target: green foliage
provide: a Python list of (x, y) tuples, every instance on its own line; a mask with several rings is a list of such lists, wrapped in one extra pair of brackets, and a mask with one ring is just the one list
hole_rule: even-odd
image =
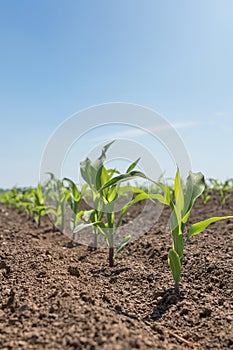
[[(85, 183), (80, 190), (72, 179), (66, 177), (62, 180), (56, 179), (54, 175), (50, 172), (48, 181), (44, 184), (40, 184), (35, 188), (15, 188), (6, 191), (0, 190), (0, 202), (10, 206), (21, 212), (25, 211), (29, 218), (33, 218), (39, 227), (42, 217), (48, 213), (53, 222), (53, 226), (63, 232), (67, 221), (71, 225), (72, 238), (75, 239), (77, 234), (88, 228), (92, 229), (94, 240), (94, 247), (97, 247), (98, 239), (104, 238), (109, 248), (109, 265), (113, 266), (115, 257), (129, 242), (132, 236), (121, 237), (121, 242), (116, 244), (116, 238), (122, 224), (123, 217), (132, 206), (143, 200), (157, 201), (171, 208), (170, 225), (172, 240), (172, 246), (168, 253), (168, 262), (175, 284), (175, 290), (179, 292), (185, 246), (193, 236), (199, 234), (211, 224), (221, 220), (233, 218), (233, 216), (213, 217), (188, 226), (188, 220), (196, 200), (201, 196), (204, 203), (207, 203), (213, 193), (219, 191), (222, 205), (224, 205), (229, 194), (233, 188), (233, 179), (229, 179), (224, 182), (219, 182), (212, 178), (205, 183), (203, 174), (190, 172), (186, 181), (183, 185), (178, 168), (175, 176), (174, 183), (172, 187), (165, 183), (149, 179), (142, 172), (135, 170), (139, 159), (131, 163), (124, 174), (115, 169), (107, 169), (104, 164), (107, 151), (114, 141), (104, 146), (99, 157), (93, 161), (88, 158), (80, 164), (80, 172)], [(139, 178), (148, 181), (153, 185), (149, 192), (145, 186), (130, 186), (130, 181)], [(91, 199), (94, 207), (90, 210), (80, 210), (80, 204), (84, 198)], [(116, 214), (116, 206), (123, 197), (125, 201)], [(127, 186), (122, 184), (128, 182)]]
[(222, 206), (224, 206), (228, 197), (229, 197), (229, 193), (233, 190), (233, 179), (228, 179), (223, 182), (218, 181), (218, 180), (213, 178), (209, 178), (208, 182), (209, 184), (208, 188), (210, 193), (214, 193), (219, 192), (220, 196), (220, 201)]
[(53, 230), (59, 229), (62, 233), (64, 231), (65, 223), (65, 219), (67, 211), (68, 205), (68, 200), (70, 199), (71, 193), (69, 189), (64, 186), (62, 181), (56, 178), (52, 173), (48, 173), (50, 178), (47, 182), (43, 187), (43, 194), (46, 199), (47, 206), (46, 209), (53, 223)]
[[(115, 206), (117, 201), (122, 195), (140, 193), (144, 191), (132, 186), (121, 186), (121, 182), (124, 181), (125, 175), (129, 181), (132, 177), (127, 174), (131, 174), (138, 163), (139, 159), (132, 163), (128, 168), (126, 174), (120, 174), (116, 169), (108, 169), (103, 165), (106, 158), (106, 152), (113, 142), (111, 142), (103, 148), (100, 156), (97, 160), (93, 161), (87, 158), (84, 162), (81, 163), (81, 173), (83, 178), (91, 190), (94, 204), (94, 209), (85, 213), (84, 218), (87, 222), (86, 224), (79, 224), (74, 231), (76, 233), (88, 227), (92, 227), (96, 239), (99, 236), (104, 236), (105, 239), (109, 248), (109, 265), (114, 266), (114, 252), (115, 242), (114, 237), (122, 222), (123, 217), (129, 208), (139, 200), (145, 199), (145, 195), (141, 196), (140, 198), (137, 196), (122, 207), (119, 213), (119, 217), (115, 218)], [(131, 237), (129, 234), (128, 236), (123, 238), (116, 251), (115, 255), (120, 252), (129, 241)], [(119, 181), (115, 182), (114, 174)], [(97, 239), (94, 243), (97, 244)]]
[(185, 189), (183, 189), (178, 168), (177, 170), (174, 185), (174, 200), (169, 195), (169, 189), (166, 185), (162, 184), (160, 186), (164, 193), (163, 198), (156, 198), (161, 202), (171, 207), (172, 213), (170, 221), (170, 225), (173, 241), (172, 248), (169, 252), (168, 257), (168, 262), (172, 272), (173, 278), (175, 282), (175, 288), (178, 293), (179, 289), (179, 285), (181, 277), (181, 272), (184, 250), (185, 246), (191, 237), (201, 232), (212, 223), (229, 218), (233, 218), (233, 216), (218, 217), (214, 217), (194, 224), (189, 227), (187, 235), (185, 236), (186, 225), (196, 199), (202, 194), (205, 188), (204, 176), (200, 173), (190, 173), (187, 179)]
[(213, 194), (218, 194), (219, 192), (220, 198), (220, 202), (223, 207), (226, 203), (226, 200), (229, 198), (230, 194), (233, 190), (233, 179), (228, 179), (223, 182), (219, 181), (218, 180), (213, 178), (209, 178), (206, 182), (205, 190), (203, 191), (202, 196), (203, 203), (205, 204), (209, 201)]
[(65, 188), (69, 191), (69, 197), (70, 205), (72, 212), (71, 224), (72, 226), (71, 228), (73, 232), (75, 228), (80, 221), (84, 213), (84, 211), (83, 210), (79, 210), (80, 204), (82, 200), (87, 187), (87, 185), (84, 185), (81, 190), (80, 192), (77, 187), (77, 186), (72, 180), (68, 178), (64, 178), (63, 180), (63, 184), (66, 183), (69, 185)]
[[(44, 201), (42, 192), (42, 188), (40, 184), (38, 184), (37, 188), (33, 190), (32, 189), (31, 196), (32, 207), (29, 209), (32, 213), (32, 215), (39, 227), (40, 225), (41, 219), (45, 214), (46, 216), (46, 208), (44, 204)], [(27, 201), (26, 203), (28, 203)], [(30, 202), (30, 199), (29, 200)]]
[(14, 188), (11, 190), (3, 192), (0, 198), (0, 202), (4, 203), (14, 208), (20, 212), (25, 211), (28, 215), (29, 219), (30, 217), (34, 218), (35, 222), (40, 226), (41, 218), (46, 214), (46, 210), (42, 194), (42, 189), (40, 184), (35, 188), (30, 188), (32, 187), (22, 189), (18, 188)]
[(173, 278), (175, 282), (175, 288), (178, 292), (179, 288), (179, 285), (181, 277), (181, 269), (182, 267), (179, 255), (177, 253), (174, 249), (170, 249), (168, 255), (168, 263), (172, 272)]

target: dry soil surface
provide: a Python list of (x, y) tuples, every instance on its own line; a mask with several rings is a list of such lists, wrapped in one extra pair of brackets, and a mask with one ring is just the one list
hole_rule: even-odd
[[(157, 222), (137, 240), (127, 246), (117, 257), (115, 267), (109, 269), (107, 259), (107, 251), (103, 249), (92, 251), (86, 247), (72, 242), (59, 232), (52, 232), (49, 220), (44, 218), (40, 229), (23, 214), (1, 205), (0, 210), (0, 338), (0, 348), (4, 350), (51, 349), (125, 350), (138, 349), (233, 349), (233, 219), (211, 225), (205, 232), (192, 238), (185, 250), (180, 298), (176, 298), (172, 289), (173, 283), (167, 262), (167, 255), (171, 242), (167, 227), (170, 211), (165, 209)], [(227, 200), (226, 205), (222, 208), (217, 194), (205, 205), (200, 201), (196, 203), (190, 219), (191, 223), (213, 216), (233, 215), (233, 195)], [(138, 222), (143, 226), (143, 220), (139, 214), (144, 205), (139, 203), (131, 211), (127, 217), (128, 221), (134, 221), (139, 218)], [(154, 218), (153, 208), (149, 208)]]

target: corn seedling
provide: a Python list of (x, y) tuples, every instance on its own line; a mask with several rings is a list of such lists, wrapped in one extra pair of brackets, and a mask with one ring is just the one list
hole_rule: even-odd
[[(172, 213), (170, 221), (170, 226), (173, 242), (172, 247), (169, 251), (168, 256), (168, 262), (175, 284), (175, 291), (179, 294), (179, 286), (181, 278), (182, 265), (184, 252), (184, 248), (192, 236), (196, 235), (204, 230), (212, 223), (222, 220), (233, 218), (233, 216), (213, 217), (196, 223), (190, 226), (189, 229), (186, 228), (187, 222), (196, 199), (202, 194), (205, 188), (205, 183), (203, 174), (190, 172), (186, 182), (185, 190), (183, 190), (179, 171), (177, 168), (174, 185), (173, 194), (172, 196), (170, 187), (165, 184), (157, 183), (163, 193), (151, 194), (142, 193), (138, 196), (144, 199), (149, 198), (147, 199), (157, 200), (161, 203), (168, 206), (172, 209)], [(106, 187), (118, 184), (119, 182), (127, 180), (131, 177), (141, 177), (149, 180), (142, 172), (132, 171), (130, 173), (118, 176), (109, 181), (105, 186)]]
[[(90, 191), (90, 195), (95, 209), (92, 210), (84, 216), (85, 221), (89, 221), (92, 226), (92, 231), (94, 235), (94, 243), (93, 245), (95, 249), (97, 249), (98, 239), (98, 235), (99, 231), (94, 222), (100, 222), (102, 219), (104, 214), (103, 209), (103, 202), (99, 192), (98, 191), (98, 187), (97, 178), (99, 170), (103, 165), (106, 158), (106, 153), (108, 149), (114, 141), (104, 146), (102, 150), (101, 155), (94, 161), (92, 161), (88, 158), (84, 161), (80, 163), (80, 169), (81, 175), (83, 179), (86, 183)], [(115, 172), (112, 170), (107, 173), (110, 176)], [(74, 230), (74, 233), (77, 233), (80, 229), (80, 225), (79, 228)]]
[[(34, 219), (38, 226), (40, 226), (41, 220), (41, 219), (45, 214), (46, 216), (46, 209), (44, 203), (43, 195), (42, 192), (42, 188), (40, 184), (38, 184), (37, 188), (32, 190), (31, 192), (32, 208), (30, 206), (30, 209), (28, 210), (32, 211), (32, 216), (33, 214)], [(27, 206), (27, 204), (29, 202), (25, 202)]]
[[(84, 162), (81, 163), (81, 173), (83, 178), (89, 186), (92, 192), (94, 206), (94, 210), (86, 211), (83, 217), (86, 222), (81, 224), (76, 227), (75, 232), (76, 233), (88, 227), (92, 227), (96, 240), (99, 235), (104, 236), (109, 248), (109, 265), (110, 267), (114, 266), (114, 256), (120, 252), (130, 239), (131, 236), (124, 237), (116, 250), (115, 255), (114, 254), (114, 245), (115, 247), (114, 237), (122, 222), (123, 217), (128, 209), (135, 203), (140, 200), (139, 199), (138, 195), (121, 208), (118, 219), (115, 216), (115, 205), (118, 198), (127, 192), (132, 194), (144, 192), (143, 191), (131, 186), (120, 187), (120, 183), (111, 185), (111, 180), (116, 173), (119, 177), (119, 172), (114, 169), (107, 169), (103, 164), (106, 158), (106, 152), (112, 143), (112, 142), (103, 147), (100, 157), (94, 162), (87, 158)], [(132, 171), (140, 159), (132, 163), (127, 170), (127, 174)], [(105, 186), (108, 182), (109, 186)]]
[(233, 180), (231, 179), (226, 180), (223, 182), (218, 181), (217, 179), (211, 178), (210, 177), (209, 181), (212, 192), (219, 192), (220, 196), (221, 205), (224, 206), (226, 202), (226, 200), (229, 196), (229, 192), (232, 191)]
[[(69, 201), (72, 213), (71, 222), (71, 227), (72, 233), (84, 214), (85, 210), (79, 210), (80, 204), (82, 200), (87, 187), (87, 185), (83, 185), (81, 191), (79, 191), (76, 185), (72, 180), (68, 178), (64, 178), (63, 180), (63, 184), (66, 183), (68, 184), (67, 189), (70, 193)], [(72, 239), (74, 239), (74, 232), (73, 235)]]
[(207, 204), (207, 203), (211, 198), (211, 194), (210, 189), (207, 185), (205, 188), (205, 189), (201, 195), (201, 196), (203, 203), (203, 204)]
[(65, 218), (67, 210), (67, 203), (70, 197), (70, 190), (66, 188), (61, 180), (56, 179), (52, 173), (48, 173), (50, 176), (50, 178), (44, 187), (44, 195), (46, 198), (46, 202), (47, 204), (46, 209), (53, 223), (53, 230), (59, 229), (60, 233), (64, 231), (65, 222)]
[(185, 190), (183, 190), (179, 171), (178, 169), (177, 171), (174, 184), (174, 201), (171, 200), (169, 188), (165, 185), (161, 184), (160, 186), (164, 193), (163, 197), (157, 197), (157, 200), (166, 205), (170, 206), (172, 213), (170, 221), (170, 227), (173, 240), (173, 244), (168, 254), (168, 261), (173, 277), (175, 284), (175, 289), (178, 294), (179, 290), (179, 286), (181, 277), (182, 264), (185, 244), (187, 244), (191, 237), (200, 233), (204, 230), (212, 223), (222, 220), (233, 218), (233, 216), (215, 217), (209, 218), (191, 225), (186, 231), (187, 222), (196, 199), (203, 193), (205, 186), (204, 177), (202, 173), (194, 173), (190, 172), (186, 182)]
[(8, 190), (3, 192), (1, 195), (0, 201), (5, 204), (11, 207), (12, 207), (20, 212), (22, 212), (23, 208), (22, 204), (23, 194), (23, 190), (22, 190), (15, 187), (11, 190)]
[(10, 206), (16, 209), (20, 212), (25, 211), (29, 218), (33, 218), (39, 227), (40, 225), (41, 219), (46, 213), (42, 192), (42, 189), (40, 184), (35, 188), (25, 188), (21, 189), (13, 188), (12, 190), (4, 192), (1, 197), (1, 201)]

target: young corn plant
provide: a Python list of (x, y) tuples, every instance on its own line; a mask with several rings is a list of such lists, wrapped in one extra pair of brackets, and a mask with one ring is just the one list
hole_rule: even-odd
[(67, 203), (70, 198), (70, 190), (64, 186), (61, 180), (55, 178), (54, 174), (48, 173), (50, 176), (50, 178), (44, 186), (43, 189), (46, 200), (46, 208), (47, 212), (53, 223), (53, 229), (55, 232), (57, 228), (60, 232), (64, 232), (65, 223), (67, 208)]
[(186, 228), (188, 219), (191, 213), (191, 211), (196, 200), (203, 192), (205, 188), (205, 183), (203, 174), (190, 172), (186, 182), (185, 190), (183, 190), (179, 171), (177, 169), (174, 185), (174, 200), (171, 200), (169, 188), (165, 185), (161, 184), (160, 186), (164, 193), (164, 195), (160, 197), (157, 196), (157, 200), (166, 205), (170, 206), (172, 213), (170, 221), (170, 227), (173, 240), (172, 248), (169, 250), (168, 257), (168, 263), (170, 267), (175, 284), (175, 290), (178, 294), (181, 277), (183, 257), (184, 255), (184, 249), (191, 237), (200, 233), (208, 227), (212, 223), (222, 220), (233, 218), (233, 216), (213, 217), (196, 223)]
[(4, 197), (2, 196), (4, 203), (16, 209), (20, 212), (25, 211), (29, 218), (33, 218), (39, 227), (40, 226), (41, 218), (46, 214), (44, 202), (42, 193), (42, 189), (40, 184), (35, 188), (13, 188), (12, 190), (4, 192)]
[[(80, 210), (79, 208), (87, 187), (87, 184), (82, 186), (82, 187), (81, 191), (79, 191), (77, 186), (72, 180), (68, 178), (64, 178), (63, 181), (64, 186), (66, 182), (67, 186), (65, 186), (70, 193), (69, 200), (70, 207), (72, 212), (71, 223), (71, 228), (72, 232), (74, 232), (75, 227), (77, 226), (81, 219), (85, 211), (84, 210)], [(72, 239), (75, 239), (75, 234), (73, 233), (73, 235)]]
[(211, 198), (211, 193), (212, 191), (208, 181), (206, 183), (205, 181), (205, 186), (204, 190), (201, 195), (201, 196), (203, 203), (203, 204), (207, 204), (208, 202)]
[(23, 194), (23, 190), (15, 187), (13, 189), (9, 190), (3, 192), (1, 198), (1, 202), (19, 211), (20, 213), (24, 209), (22, 204), (22, 200), (24, 196)]
[(40, 228), (40, 226), (42, 217), (46, 215), (46, 207), (44, 203), (44, 200), (42, 188), (41, 184), (38, 184), (36, 188), (31, 188), (25, 189), (21, 192), (23, 195), (21, 200), (21, 204), (28, 216), (28, 218), (33, 218), (33, 219)]
[[(108, 149), (114, 141), (112, 141), (103, 147), (101, 154), (95, 161), (92, 161), (88, 158), (84, 161), (80, 163), (80, 169), (81, 175), (83, 179), (88, 187), (90, 192), (90, 195), (94, 208), (93, 210), (89, 211), (83, 216), (86, 221), (90, 221), (90, 225), (92, 225), (92, 230), (94, 237), (94, 241), (93, 245), (94, 249), (97, 249), (98, 241), (98, 236), (99, 232), (98, 227), (94, 224), (101, 221), (104, 215), (103, 208), (103, 201), (98, 190), (97, 178), (99, 170), (103, 165), (103, 164), (106, 159), (106, 153)], [(80, 231), (83, 226), (78, 226), (80, 227), (74, 230), (74, 234)], [(112, 176), (114, 174), (114, 170), (109, 170), (109, 176)]]
[(38, 184), (36, 189), (33, 189), (31, 193), (32, 197), (32, 201), (33, 205), (32, 210), (32, 214), (36, 223), (37, 223), (38, 227), (40, 226), (41, 222), (41, 218), (46, 215), (46, 208), (44, 202), (41, 184)]
[(203, 203), (203, 204), (207, 204), (211, 198), (211, 195), (208, 190), (206, 191), (204, 191), (201, 196)]
[[(88, 227), (92, 227), (94, 236), (96, 240), (94, 245), (97, 246), (97, 241), (98, 237), (104, 237), (107, 243), (109, 250), (109, 266), (114, 267), (114, 258), (123, 248), (127, 244), (131, 237), (130, 235), (124, 237), (115, 251), (115, 236), (122, 222), (123, 217), (129, 208), (135, 203), (141, 199), (137, 196), (132, 200), (130, 200), (120, 209), (118, 217), (115, 216), (115, 208), (116, 202), (123, 194), (128, 193), (135, 194), (143, 192), (143, 191), (132, 186), (121, 187), (120, 183), (106, 186), (106, 183), (110, 183), (114, 175), (119, 174), (118, 170), (112, 169), (106, 169), (104, 162), (106, 158), (106, 152), (112, 143), (112, 142), (104, 147), (100, 156), (97, 160), (93, 162), (89, 159), (87, 159), (81, 163), (81, 173), (83, 178), (87, 183), (91, 189), (94, 209), (85, 212), (83, 216), (84, 220), (88, 223), (83, 223), (77, 226), (74, 232), (77, 233)], [(127, 174), (135, 168), (139, 160), (133, 162), (127, 170)]]
[[(179, 292), (180, 281), (181, 279), (182, 265), (184, 253), (184, 249), (191, 237), (200, 233), (208, 227), (212, 223), (222, 220), (233, 218), (233, 216), (213, 217), (193, 224), (187, 228), (187, 222), (192, 210), (194, 204), (196, 200), (203, 192), (205, 188), (205, 183), (203, 174), (190, 172), (190, 173), (187, 179), (185, 188), (183, 191), (179, 170), (177, 169), (175, 178), (173, 192), (167, 184), (157, 183), (163, 194), (157, 193), (148, 194), (144, 192), (138, 195), (142, 199), (147, 199), (157, 200), (161, 203), (170, 207), (172, 211), (170, 222), (171, 235), (173, 240), (172, 247), (169, 251), (168, 256), (168, 263), (171, 270), (175, 285), (175, 290), (178, 295)], [(130, 171), (129, 173), (118, 176), (114, 178), (105, 184), (104, 188), (118, 184), (119, 182), (127, 180), (133, 177), (139, 177), (150, 180), (155, 183), (154, 181), (147, 178), (143, 173), (136, 171)]]
[(226, 202), (226, 200), (229, 196), (229, 192), (232, 191), (232, 179), (225, 180), (224, 182), (219, 182), (217, 179), (211, 178), (209, 180), (211, 186), (211, 190), (214, 192), (219, 192), (220, 196), (221, 205), (224, 206)]
[(34, 219), (34, 214), (33, 210), (34, 206), (33, 201), (33, 192), (36, 190), (33, 188), (28, 188), (23, 190), (23, 196), (21, 204), (24, 209), (25, 213), (26, 212), (28, 220), (30, 219)]

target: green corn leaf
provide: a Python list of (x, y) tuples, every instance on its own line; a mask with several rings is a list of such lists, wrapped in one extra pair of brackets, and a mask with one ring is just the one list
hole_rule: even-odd
[(68, 189), (64, 188), (62, 190), (60, 202), (61, 203), (65, 204), (70, 197), (70, 191)]
[(111, 229), (108, 228), (106, 223), (106, 225), (101, 221), (96, 222), (94, 223), (97, 228), (99, 229), (100, 233), (106, 236), (108, 236), (109, 233), (109, 231), (111, 236)]
[(75, 217), (77, 222), (81, 220), (81, 219), (85, 213), (85, 210), (83, 210), (79, 211), (78, 213), (76, 213)]
[(170, 197), (166, 195), (168, 194), (166, 193), (164, 193), (164, 196), (158, 193), (149, 193), (148, 195), (148, 199), (157, 200), (162, 204), (168, 205), (171, 206)]
[(106, 158), (106, 153), (108, 149), (114, 141), (112, 141), (103, 147), (102, 152), (100, 156), (97, 160), (93, 161), (92, 161), (88, 158), (84, 161), (80, 163), (80, 171), (83, 178), (86, 182), (91, 188), (92, 189), (96, 189), (97, 186), (99, 190), (99, 188), (101, 183), (100, 174), (101, 173), (100, 169), (103, 165), (104, 162)]
[(115, 174), (120, 174), (120, 172), (118, 170), (114, 169), (107, 169), (107, 170), (109, 174), (110, 178)]
[(109, 189), (108, 190), (107, 197), (107, 201), (110, 203), (117, 199), (118, 195), (117, 191), (117, 187), (115, 186)]
[(109, 148), (115, 141), (116, 140), (114, 140), (110, 142), (103, 147), (102, 150), (100, 157), (95, 161), (92, 163), (93, 167), (97, 170), (101, 167), (106, 159), (106, 153)]
[(183, 256), (184, 245), (183, 240), (183, 235), (180, 227), (178, 227), (177, 231), (173, 232), (175, 231), (172, 232), (173, 240), (173, 248), (176, 252), (181, 260)]
[(103, 186), (109, 179), (110, 181), (111, 176), (111, 172), (110, 174), (107, 169), (103, 166), (101, 167), (100, 178), (100, 186), (99, 188)]
[(82, 178), (90, 185), (90, 180), (88, 174), (87, 168), (88, 166), (88, 162), (90, 162), (90, 161), (87, 157), (84, 161), (80, 162), (80, 170)]
[(83, 215), (83, 219), (86, 221), (92, 220), (91, 219), (91, 218), (95, 212), (95, 210), (93, 209), (89, 210), (85, 210)]
[(90, 223), (87, 223), (89, 224), (83, 223), (82, 223), (78, 225), (74, 228), (73, 233), (77, 233), (84, 229), (89, 228), (87, 227), (100, 226), (98, 225), (102, 224), (102, 222), (94, 222)]
[(39, 183), (36, 189), (32, 191), (33, 195), (34, 195), (35, 205), (43, 205), (43, 200), (42, 189), (40, 184)]
[(41, 205), (42, 206), (37, 206), (34, 208), (34, 212), (41, 213), (44, 211), (45, 213), (46, 211), (46, 210), (45, 206)]
[(118, 188), (118, 193), (119, 195), (125, 193), (130, 193), (132, 196), (132, 193), (144, 193), (145, 191), (137, 187), (128, 185), (126, 186), (122, 186)]
[[(103, 173), (107, 172), (105, 171), (107, 170), (103, 167), (105, 166), (100, 166), (96, 174), (96, 178), (95, 187), (97, 191), (102, 187), (102, 178), (105, 179), (103, 178), (107, 175)], [(103, 184), (108, 181), (106, 180), (107, 181), (103, 181)]]
[(152, 199), (157, 200), (162, 204), (166, 204), (166, 198), (164, 197), (160, 194), (148, 194), (148, 199)]
[(181, 181), (179, 170), (178, 168), (176, 174), (175, 178), (174, 187), (175, 200), (175, 204), (177, 209), (177, 213), (178, 217), (181, 217), (181, 211), (183, 210), (184, 204), (184, 196)]
[(154, 198), (158, 200), (163, 204), (170, 206), (171, 204), (171, 195), (169, 186), (166, 185), (161, 183), (159, 183), (157, 184), (159, 188), (163, 191), (164, 195), (165, 196), (163, 196), (159, 194), (158, 193), (158, 198)]
[(129, 166), (126, 172), (127, 173), (129, 173), (135, 168), (138, 163), (140, 159), (139, 157), (138, 159)]
[(168, 254), (168, 263), (170, 267), (172, 272), (173, 278), (176, 284), (177, 284), (180, 282), (181, 274), (181, 265), (179, 256), (174, 249), (170, 249), (169, 253)]
[(88, 184), (84, 184), (81, 189), (81, 197), (83, 197), (87, 192), (87, 190)]
[[(182, 237), (184, 226), (183, 222), (182, 224), (181, 215), (181, 211), (177, 207), (171, 200), (170, 204), (171, 210), (172, 208), (172, 213), (170, 219), (170, 225), (173, 237), (175, 239), (176, 236), (181, 235)], [(180, 251), (177, 246), (175, 250), (180, 252)], [(180, 253), (179, 254), (180, 256)]]
[(47, 212), (53, 216), (56, 216), (57, 214), (57, 210), (52, 208), (48, 208), (50, 209), (46, 208)]
[(78, 189), (75, 183), (70, 179), (65, 177), (62, 182), (66, 181), (67, 183), (68, 181), (70, 191), (71, 191), (74, 201), (78, 202), (81, 201), (81, 194)]
[(184, 206), (182, 222), (186, 223), (190, 214), (192, 208), (196, 200), (203, 192), (205, 188), (205, 184), (204, 175), (200, 172), (196, 173), (190, 172), (186, 183), (186, 189), (184, 199)]
[(146, 176), (146, 175), (139, 171), (131, 171), (131, 172), (124, 174), (122, 174), (113, 178), (104, 185), (101, 189), (102, 190), (113, 185), (115, 185), (120, 183), (124, 181), (131, 180), (135, 178), (140, 177), (145, 179), (149, 179)]
[(120, 253), (121, 250), (128, 244), (130, 239), (131, 239), (131, 235), (129, 235), (125, 237), (121, 242), (116, 251), (115, 256), (119, 253)]
[(86, 160), (80, 163), (80, 171), (83, 178), (86, 182), (91, 188), (96, 187), (96, 180), (97, 170), (93, 165), (90, 159), (88, 158), (86, 158)]
[(204, 230), (212, 223), (223, 220), (233, 218), (233, 216), (226, 216), (222, 217), (214, 217), (207, 219), (203, 221), (201, 221), (190, 226), (186, 240), (186, 241), (192, 237), (193, 236), (200, 233)]

